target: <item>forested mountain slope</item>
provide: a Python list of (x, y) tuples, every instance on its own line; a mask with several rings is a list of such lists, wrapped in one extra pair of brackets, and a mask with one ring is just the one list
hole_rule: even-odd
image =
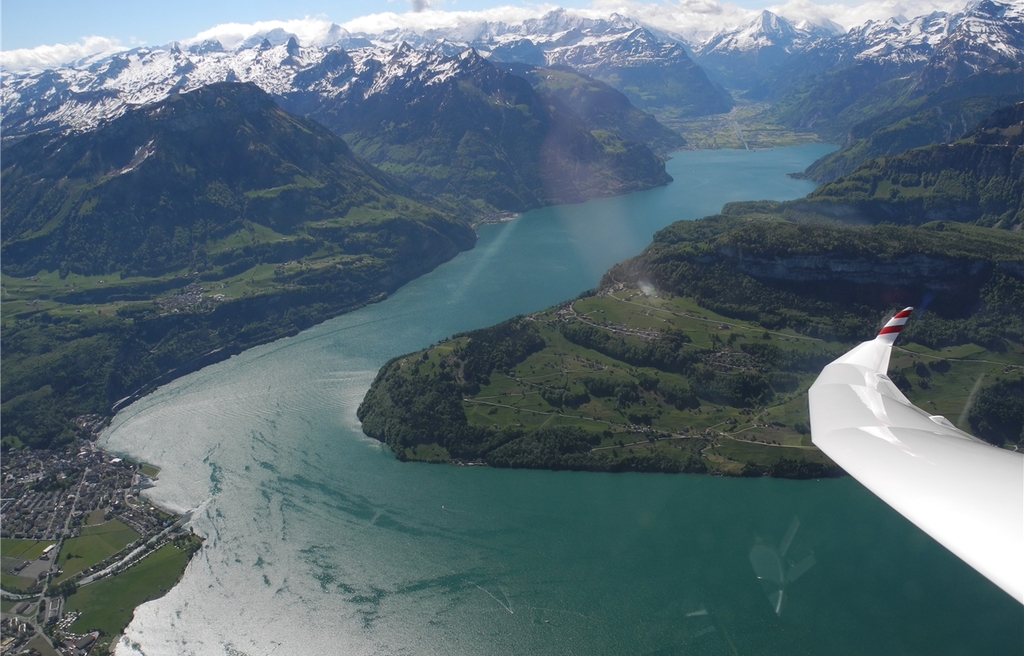
[(83, 414), (106, 415), (119, 400), (247, 348), (294, 332), (386, 294), (475, 244), (475, 234), (469, 223), (352, 154), (344, 142), (319, 124), (282, 112), (268, 95), (251, 84), (224, 84), (207, 87), (129, 112), (97, 130), (74, 136), (35, 135), (4, 151), (3, 220), (2, 429), (5, 442), (42, 447), (68, 439), (75, 429), (72, 419)]
[[(572, 202), (644, 189), (670, 182), (662, 161), (645, 145), (622, 138), (618, 129), (593, 129), (567, 105), (548, 102), (527, 80), (502, 70), (469, 49), (452, 58), (418, 52), (405, 45), (394, 52), (384, 64), (375, 64), (360, 73), (343, 103), (325, 103), (316, 95), (296, 94), (287, 98), (284, 105), (297, 113), (310, 116), (344, 137), (356, 153), (406, 181), (417, 190), (457, 201), (463, 199), (481, 201), (486, 209), (520, 211), (545, 205)], [(406, 70), (405, 75), (388, 74), (391, 69)]]
[(854, 125), (850, 128), (841, 148), (813, 163), (803, 174), (807, 177), (822, 183), (850, 173), (858, 166), (871, 158), (898, 154), (908, 149), (953, 141), (970, 132), (994, 111), (1017, 101), (1024, 96), (1024, 69), (1016, 69), (987, 71), (949, 83), (925, 95), (911, 96), (905, 103)]
[(922, 223), (935, 220), (953, 220), (1019, 231), (1024, 223), (1024, 103), (1018, 103), (995, 112), (962, 138), (867, 161), (848, 175), (821, 186), (807, 197), (819, 211), (847, 219), (904, 223)]

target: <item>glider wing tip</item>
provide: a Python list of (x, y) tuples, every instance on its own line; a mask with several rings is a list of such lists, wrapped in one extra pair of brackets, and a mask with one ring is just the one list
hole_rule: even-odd
[(893, 342), (903, 328), (914, 309), (913, 307), (907, 307), (894, 315), (882, 328), (876, 337), (888, 336), (887, 339)]

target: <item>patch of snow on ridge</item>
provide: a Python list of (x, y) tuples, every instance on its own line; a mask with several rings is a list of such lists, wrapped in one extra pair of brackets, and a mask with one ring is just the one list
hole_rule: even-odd
[(153, 146), (153, 139), (150, 139), (147, 143), (137, 149), (132, 158), (126, 166), (113, 174), (113, 177), (119, 176), (132, 171), (148, 158), (156, 152)]

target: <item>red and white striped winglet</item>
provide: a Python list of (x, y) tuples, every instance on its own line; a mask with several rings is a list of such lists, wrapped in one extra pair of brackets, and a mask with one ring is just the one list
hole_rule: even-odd
[(896, 338), (909, 318), (914, 309), (913, 307), (907, 307), (892, 317), (880, 331), (877, 337), (881, 338), (885, 335), (885, 341), (894, 342)]

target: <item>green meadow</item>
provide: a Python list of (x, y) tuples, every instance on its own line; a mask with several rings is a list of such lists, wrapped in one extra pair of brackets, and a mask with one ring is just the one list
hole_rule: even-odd
[[(694, 299), (621, 285), (489, 329), (458, 336), (393, 362), (375, 385), (386, 387), (391, 398), (401, 397), (403, 386), (442, 390), (446, 380), (462, 386), (459, 401), (469, 432), (482, 444), (500, 444), (549, 431), (577, 430), (571, 465), (538, 447), (512, 463), (547, 462), (548, 466), (613, 469), (617, 467), (693, 470), (698, 459), (709, 472), (731, 475), (769, 474), (790, 477), (837, 474), (837, 467), (811, 443), (806, 393), (823, 366), (856, 344), (813, 337), (785, 328), (775, 330), (702, 308)], [(890, 372), (912, 401), (970, 431), (966, 411), (980, 386), (1021, 369), (1024, 353), (1020, 343), (996, 351), (971, 343), (933, 349), (910, 342), (895, 349)], [(493, 457), (481, 449), (475, 450), (416, 434), (414, 429), (397, 451), (403, 459), (432, 462)], [(478, 366), (473, 360), (473, 348), (490, 348), (491, 364), (501, 359), (530, 334), (536, 347), (523, 347), (511, 366)], [(432, 401), (423, 406), (397, 401), (392, 420), (431, 423)], [(364, 405), (372, 416), (385, 406), (372, 389)], [(439, 420), (448, 433), (459, 432), (457, 419)], [(375, 416), (363, 425), (375, 430)]]
[(135, 530), (116, 520), (111, 520), (98, 525), (83, 527), (80, 536), (65, 540), (59, 556), (59, 564), (63, 570), (62, 574), (53, 581), (59, 583), (121, 551), (126, 546), (139, 539), (140, 535)]
[(98, 629), (108, 636), (118, 636), (131, 620), (135, 606), (163, 596), (179, 579), (195, 546), (197, 538), (193, 538), (178, 546), (173, 543), (166, 544), (123, 572), (78, 589), (76, 593), (68, 597), (65, 606), (66, 612), (77, 611), (82, 613), (69, 628), (72, 632), (85, 632)]

